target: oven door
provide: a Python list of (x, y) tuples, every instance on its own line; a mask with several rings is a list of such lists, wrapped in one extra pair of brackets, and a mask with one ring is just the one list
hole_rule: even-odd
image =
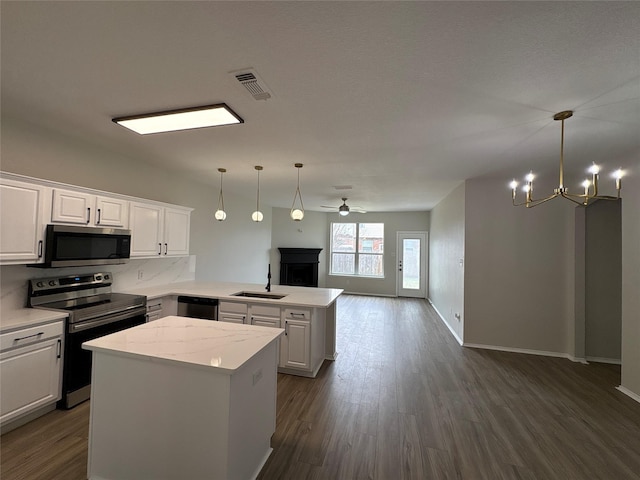
[(62, 398), (58, 404), (58, 407), (69, 409), (88, 399), (90, 394), (92, 356), (90, 351), (81, 349), (83, 343), (97, 338), (145, 323), (146, 308), (142, 307), (125, 313), (117, 313), (77, 323), (68, 323), (65, 339), (65, 349), (63, 373), (63, 391)]

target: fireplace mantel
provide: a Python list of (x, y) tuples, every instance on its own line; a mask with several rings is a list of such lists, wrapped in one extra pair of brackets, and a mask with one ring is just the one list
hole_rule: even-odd
[(278, 248), (281, 254), (280, 277), (280, 284), (284, 285), (314, 287), (318, 287), (318, 273), (319, 255), (322, 250), (321, 248)]

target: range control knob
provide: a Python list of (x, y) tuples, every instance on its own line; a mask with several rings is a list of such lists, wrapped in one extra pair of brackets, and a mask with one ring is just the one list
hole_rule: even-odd
[(44, 286), (44, 282), (40, 281), (39, 280), (36, 284), (37, 287), (42, 287)]
[(110, 278), (110, 277), (107, 273), (105, 276), (104, 274), (104, 279), (107, 280), (111, 279)]
[(56, 284), (57, 283), (53, 280), (52, 280), (48, 282), (49, 286), (55, 286)]

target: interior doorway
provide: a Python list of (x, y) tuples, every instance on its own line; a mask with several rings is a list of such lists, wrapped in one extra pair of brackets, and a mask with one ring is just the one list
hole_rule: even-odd
[(397, 232), (397, 295), (403, 297), (426, 298), (427, 290), (427, 257), (426, 252), (427, 236), (427, 232)]

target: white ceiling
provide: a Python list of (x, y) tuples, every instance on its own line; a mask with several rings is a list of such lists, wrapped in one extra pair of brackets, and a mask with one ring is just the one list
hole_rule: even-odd
[[(621, 158), (630, 159), (640, 151), (640, 2), (137, 2), (15, 2), (1, 1), (2, 117), (15, 117), (101, 146), (132, 158), (183, 170), (217, 190), (219, 183), (218, 167), (226, 167), (225, 190), (255, 196), (256, 165), (262, 165), (261, 196), (263, 203), (290, 208), (295, 188), (297, 162), (302, 162), (301, 187), (306, 209), (321, 210), (320, 205), (339, 205), (342, 195), (369, 211), (428, 210), (465, 179), (483, 175), (505, 176), (505, 201), (508, 201), (507, 181), (530, 170), (555, 169), (559, 158), (559, 123), (552, 120), (553, 113), (571, 108), (576, 113), (566, 124), (565, 161), (570, 169), (587, 167), (593, 160), (612, 170)], [(112, 117), (224, 102), (245, 120), (243, 125), (139, 136), (111, 122)], [(274, 94), (268, 101), (255, 101), (228, 72), (253, 67)], [(341, 185), (352, 185), (350, 192), (334, 189)]]

